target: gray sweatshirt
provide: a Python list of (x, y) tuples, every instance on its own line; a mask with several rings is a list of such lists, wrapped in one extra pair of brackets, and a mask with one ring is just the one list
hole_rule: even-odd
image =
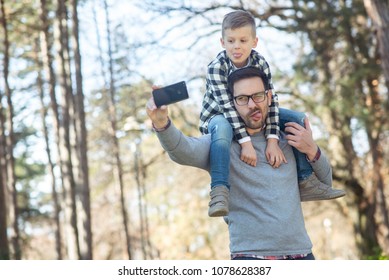
[[(233, 140), (231, 148), (230, 179), (230, 200), (228, 222), (230, 241), (230, 254), (252, 254), (262, 256), (273, 256), (303, 254), (311, 253), (312, 244), (306, 230), (300, 200), (297, 178), (297, 172), (295, 160), (291, 147), (287, 143), (282, 133), (279, 144), (288, 162), (275, 169), (269, 165), (265, 156), (266, 142), (264, 131), (250, 136), (257, 155), (257, 166), (253, 167), (241, 161), (240, 156), (241, 149), (239, 144)], [(197, 167), (209, 171), (209, 151), (211, 140), (210, 135), (204, 135), (198, 138), (185, 136), (173, 124), (166, 130), (157, 134), (162, 146), (168, 153), (171, 159), (179, 164)], [(318, 178), (325, 184), (332, 185), (332, 170), (324, 153), (312, 166)]]

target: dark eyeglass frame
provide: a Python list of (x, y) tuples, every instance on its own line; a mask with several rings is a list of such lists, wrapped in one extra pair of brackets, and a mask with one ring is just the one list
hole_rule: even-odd
[[(267, 90), (263, 91), (257, 92), (251, 95), (240, 95), (233, 98), (236, 104), (240, 106), (244, 106), (248, 105), (250, 99), (252, 99), (254, 103), (259, 103), (263, 102), (266, 98), (268, 91), (269, 90)], [(239, 98), (243, 98), (241, 97), (245, 97), (244, 102), (241, 101), (243, 100), (238, 101)]]

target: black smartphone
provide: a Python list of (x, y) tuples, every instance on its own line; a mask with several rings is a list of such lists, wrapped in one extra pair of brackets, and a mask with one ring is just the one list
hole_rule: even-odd
[(152, 94), (153, 94), (154, 101), (157, 107), (161, 107), (162, 105), (166, 105), (178, 102), (189, 98), (186, 83), (183, 81), (176, 83), (159, 89), (153, 90)]

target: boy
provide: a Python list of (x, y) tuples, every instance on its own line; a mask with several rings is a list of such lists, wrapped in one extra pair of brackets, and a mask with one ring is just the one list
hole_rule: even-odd
[[(255, 21), (251, 14), (245, 11), (237, 10), (226, 15), (223, 19), (221, 45), (225, 50), (219, 53), (215, 60), (208, 65), (206, 92), (202, 103), (203, 107), (200, 117), (200, 130), (203, 134), (211, 133), (210, 161), (211, 187), (208, 216), (213, 217), (224, 216), (228, 215), (229, 178), (229, 164), (230, 160), (229, 152), (233, 136), (241, 146), (241, 161), (256, 167), (257, 157), (249, 136), (241, 119), (234, 108), (231, 95), (227, 88), (227, 78), (231, 72), (242, 67), (253, 66), (260, 68), (267, 76), (269, 83), (269, 89), (273, 89), (269, 65), (261, 55), (255, 51), (258, 41), (256, 30)], [(281, 124), (291, 121), (304, 125), (304, 114), (282, 109), (279, 115), (277, 95), (272, 93), (272, 100), (266, 122), (266, 137), (267, 141), (266, 156), (268, 163), (276, 168), (287, 161), (278, 145), (280, 125), (279, 120), (281, 115)], [(296, 157), (301, 200), (304, 201), (313, 200), (334, 199), (345, 195), (345, 191), (332, 189), (332, 187), (321, 183), (314, 174), (311, 166), (304, 155), (294, 149)]]

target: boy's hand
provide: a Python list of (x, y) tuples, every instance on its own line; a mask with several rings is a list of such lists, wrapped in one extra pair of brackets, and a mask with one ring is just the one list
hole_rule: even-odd
[[(152, 96), (148, 101), (146, 105), (146, 111), (149, 117), (156, 128), (161, 128), (165, 126), (167, 124), (168, 120), (168, 111), (167, 106), (164, 105), (159, 108), (158, 109), (156, 105)], [(154, 86), (152, 86), (153, 89), (157, 89), (160, 87)]]
[(287, 163), (287, 161), (282, 151), (279, 147), (278, 143), (278, 139), (271, 138), (267, 140), (266, 155), (266, 157), (269, 163), (273, 168), (277, 168), (283, 163)]
[(251, 141), (247, 141), (249, 142), (242, 143), (241, 146), (242, 150), (241, 151), (241, 155), (240, 159), (244, 162), (250, 165), (255, 167), (257, 162), (257, 159), (256, 152), (253, 146)]

